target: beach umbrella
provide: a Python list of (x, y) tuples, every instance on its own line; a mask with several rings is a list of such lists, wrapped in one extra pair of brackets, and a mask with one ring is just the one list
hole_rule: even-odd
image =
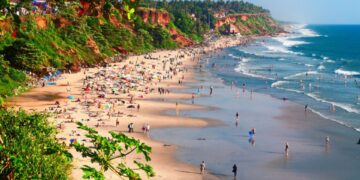
[(66, 97), (71, 100), (74, 99), (74, 96), (71, 95), (69, 96)]

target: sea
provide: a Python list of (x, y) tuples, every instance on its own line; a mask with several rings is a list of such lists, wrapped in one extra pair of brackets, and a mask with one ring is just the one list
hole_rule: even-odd
[(300, 25), (286, 25), (285, 28), (289, 33), (271, 38), (262, 38), (246, 46), (236, 47), (225, 49), (221, 57), (210, 59), (209, 62), (211, 67), (215, 66), (211, 71), (219, 76), (228, 84), (232, 83), (240, 87), (245, 86), (255, 92), (266, 93), (278, 98), (284, 98), (306, 106), (314, 112), (325, 118), (360, 131), (360, 25)]

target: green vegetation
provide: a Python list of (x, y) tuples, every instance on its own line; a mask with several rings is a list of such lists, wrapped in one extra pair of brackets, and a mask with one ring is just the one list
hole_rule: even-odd
[(263, 16), (251, 16), (245, 21), (240, 18), (238, 18), (235, 24), (241, 26), (245, 26), (249, 28), (246, 30), (242, 30), (240, 33), (244, 35), (255, 35), (272, 34), (277, 32), (278, 30), (278, 28), (277, 27), (273, 25), (275, 21), (270, 18), (271, 17)]
[(32, 114), (28, 114), (23, 111), (17, 111), (1, 109), (0, 112), (0, 179), (66, 179), (71, 167), (71, 156), (62, 145), (58, 144), (55, 138), (56, 129), (48, 123), (46, 115), (36, 113)]
[[(81, 153), (83, 157), (89, 157), (93, 163), (95, 162), (100, 165), (100, 171), (94, 168), (86, 165), (81, 168), (84, 173), (83, 179), (105, 179), (104, 172), (109, 170), (113, 172), (121, 177), (125, 177), (131, 180), (140, 180), (141, 178), (139, 174), (132, 168), (127, 165), (125, 161), (118, 163), (114, 164), (113, 161), (125, 158), (127, 156), (132, 153), (140, 154), (144, 155), (145, 161), (150, 161), (151, 159), (149, 155), (151, 152), (151, 147), (150, 147), (136, 139), (127, 137), (127, 136), (121, 133), (109, 132), (112, 140), (110, 140), (106, 137), (99, 135), (97, 131), (82, 124), (83, 123), (78, 123), (79, 129), (85, 130), (87, 132), (86, 137), (90, 139), (91, 145), (87, 146), (79, 143), (73, 144), (76, 150)], [(133, 163), (138, 167), (135, 169), (143, 171), (149, 178), (155, 176), (155, 174), (152, 167), (146, 164), (144, 164), (138, 161), (134, 160)]]

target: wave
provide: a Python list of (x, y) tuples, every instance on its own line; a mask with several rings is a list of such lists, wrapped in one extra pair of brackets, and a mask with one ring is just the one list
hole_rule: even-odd
[(272, 53), (280, 53), (289, 54), (302, 55), (302, 53), (291, 51), (287, 48), (283, 46), (279, 46), (267, 45), (263, 45), (269, 50), (265, 52)]
[(288, 47), (300, 45), (304, 44), (308, 44), (308, 42), (297, 40), (291, 40), (295, 37), (288, 36), (284, 36), (282, 37), (274, 37), (273, 39), (278, 41), (284, 45), (284, 46)]
[(339, 108), (343, 109), (348, 112), (360, 114), (360, 110), (359, 110), (355, 108), (350, 104), (335, 102), (326, 100), (321, 98), (320, 96), (313, 93), (307, 93), (306, 95), (316, 100), (317, 101), (325, 103), (335, 105), (333, 106), (341, 107)]
[(335, 122), (341, 125), (346, 126), (346, 127), (351, 128), (359, 132), (360, 132), (360, 128), (354, 128), (353, 126), (346, 124), (346, 123), (333, 118), (331, 118), (327, 116), (322, 113), (311, 108), (309, 108), (312, 112), (322, 117), (322, 118), (330, 120)]
[(241, 59), (241, 57), (233, 55), (234, 54), (228, 54), (228, 56), (230, 56), (232, 58), (237, 59)]
[(326, 60), (325, 61), (325, 62), (330, 63), (334, 63), (336, 62), (330, 59)]
[(298, 29), (297, 32), (299, 33), (304, 37), (319, 37), (320, 35), (314, 31), (310, 29), (306, 28), (305, 29), (306, 25), (302, 28)]
[(245, 64), (241, 62), (234, 70), (237, 72), (238, 72), (244, 75), (256, 78), (263, 79), (271, 80), (275, 80), (276, 79), (272, 78), (265, 76), (253, 73), (251, 73), (251, 71), (247, 69), (246, 70)]
[(241, 61), (245, 63), (250, 61), (250, 59), (248, 58), (241, 58)]
[(360, 75), (360, 72), (354, 71), (347, 71), (340, 68), (340, 69), (335, 70), (335, 73), (340, 75), (349, 76), (353, 76)]
[(316, 71), (306, 71), (308, 72), (303, 72), (294, 74), (286, 77), (283, 78), (285, 79), (293, 79), (300, 76), (313, 75), (320, 74)]
[(322, 64), (320, 64), (317, 69), (320, 70), (324, 70), (325, 68), (326, 67)]
[(286, 88), (280, 87), (275, 87), (275, 88), (283, 90), (297, 93), (301, 94), (305, 93), (303, 91), (299, 90)]
[(287, 83), (290, 83), (287, 81), (277, 81), (271, 84), (272, 89), (273, 88), (275, 88)]
[(309, 64), (305, 64), (306, 67), (313, 67), (315, 65)]

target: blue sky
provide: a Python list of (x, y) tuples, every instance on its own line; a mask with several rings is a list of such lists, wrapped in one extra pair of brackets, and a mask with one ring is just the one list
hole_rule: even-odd
[(360, 24), (360, 0), (244, 0), (252, 3), (263, 6), (265, 8), (270, 10), (274, 18), (278, 20), (282, 20), (289, 21), (312, 24)]

